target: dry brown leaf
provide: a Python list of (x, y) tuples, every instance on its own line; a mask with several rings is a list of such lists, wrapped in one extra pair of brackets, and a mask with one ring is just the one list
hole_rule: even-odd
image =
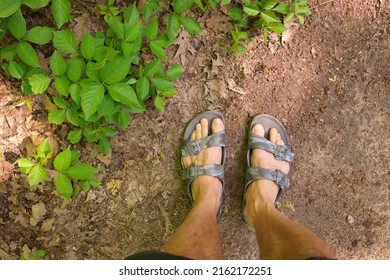
[(47, 210), (44, 203), (43, 202), (39, 202), (39, 203), (33, 205), (32, 208), (32, 215), (30, 218), (30, 223), (32, 226), (36, 226), (39, 222), (43, 220), (47, 212)]
[(174, 44), (178, 45), (179, 46), (176, 52), (175, 57), (176, 58), (180, 58), (180, 61), (183, 67), (186, 63), (186, 56), (189, 51), (193, 56), (196, 52), (195, 48), (191, 45), (190, 40), (191, 37), (189, 33), (184, 29), (183, 28)]
[(51, 102), (50, 98), (45, 94), (44, 93), (43, 102), (44, 108), (49, 112), (53, 111), (58, 109), (58, 108), (55, 104)]
[(108, 190), (110, 191), (112, 195), (116, 195), (118, 192), (121, 186), (123, 181), (121, 180), (115, 179), (111, 179), (106, 185)]
[(88, 26), (89, 14), (85, 13), (75, 19), (76, 23), (77, 22), (73, 29), (77, 43), (80, 43), (88, 30)]
[(55, 220), (55, 218), (49, 218), (51, 219), (47, 219), (43, 221), (41, 229), (44, 232), (46, 232), (51, 230), (54, 222)]

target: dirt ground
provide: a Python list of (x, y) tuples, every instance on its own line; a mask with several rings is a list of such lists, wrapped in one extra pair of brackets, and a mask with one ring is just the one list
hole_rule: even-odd
[[(247, 126), (251, 117), (260, 113), (274, 115), (284, 123), (290, 135), (292, 147), (297, 157), (291, 172), (293, 186), (281, 198), (281, 211), (290, 218), (308, 227), (325, 240), (340, 259), (390, 259), (390, 131), (388, 121), (390, 117), (390, 39), (389, 34), (390, 2), (380, 0), (357, 0), (311, 1), (312, 12), (304, 26), (294, 25), (283, 38), (271, 38), (269, 45), (264, 45), (261, 38), (255, 38), (248, 44), (246, 53), (235, 57), (227, 53), (228, 37), (224, 32), (229, 28), (225, 17), (215, 12), (201, 16), (200, 21), (205, 28), (203, 36), (189, 37), (182, 31), (177, 45), (170, 49), (171, 63), (182, 63), (186, 71), (184, 76), (175, 82), (180, 94), (168, 101), (165, 114), (161, 115), (151, 105), (145, 114), (134, 116), (130, 127), (112, 140), (113, 146), (112, 154), (106, 157), (98, 155), (95, 147), (87, 145), (81, 149), (84, 158), (102, 170), (99, 175), (103, 182), (101, 186), (77, 197), (70, 205), (58, 197), (50, 184), (41, 186), (33, 192), (28, 189), (27, 184), (14, 167), (15, 160), (29, 147), (27, 138), (33, 139), (40, 135), (54, 135), (56, 128), (45, 123), (37, 101), (32, 115), (25, 107), (18, 108), (10, 105), (20, 98), (12, 94), (12, 88), (7, 80), (0, 81), (0, 149), (1, 154), (0, 187), (0, 259), (18, 259), (21, 253), (33, 249), (45, 249), (47, 259), (122, 259), (135, 252), (152, 249), (162, 249), (171, 235), (183, 220), (191, 207), (181, 178), (178, 154), (184, 127), (191, 118), (206, 109), (216, 109), (223, 113), (227, 122), (228, 154), (226, 169), (225, 212), (219, 224), (226, 259), (256, 259), (260, 257), (253, 230), (242, 220), (241, 205), (246, 162), (245, 145)], [(45, 210), (37, 219), (36, 205), (43, 205)]]

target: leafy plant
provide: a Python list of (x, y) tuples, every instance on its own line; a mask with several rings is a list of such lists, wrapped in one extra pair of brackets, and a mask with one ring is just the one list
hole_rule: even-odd
[[(59, 193), (69, 201), (71, 201), (72, 197), (78, 194), (81, 189), (86, 192), (93, 186), (94, 187), (98, 186), (102, 182), (93, 176), (99, 170), (86, 163), (79, 162), (80, 154), (79, 150), (71, 150), (69, 146), (68, 148), (58, 154), (54, 159), (53, 163), (56, 174), (54, 181), (56, 187)], [(28, 174), (28, 181), (31, 187), (44, 182), (47, 178), (47, 170), (46, 166), (50, 166), (53, 153), (47, 138), (38, 145), (33, 159), (25, 158), (20, 158), (18, 161), (18, 165), (22, 173)]]
[(263, 34), (264, 42), (267, 42), (269, 32), (272, 31), (280, 35), (288, 29), (285, 24), (297, 18), (300, 23), (304, 24), (304, 19), (303, 15), (310, 15), (310, 10), (307, 5), (307, 0), (293, 0), (290, 2), (275, 0), (264, 0), (258, 1), (242, 0), (241, 5), (233, 7), (229, 10), (229, 13), (236, 26), (236, 30), (232, 32), (233, 42), (232, 51), (237, 52), (241, 52), (245, 50), (242, 44), (240, 44), (238, 40), (247, 39), (246, 35), (237, 29), (245, 30), (249, 30), (253, 29), (258, 30), (263, 29)]
[(107, 21), (111, 18), (115, 17), (119, 15), (119, 9), (113, 4), (115, 4), (115, 0), (107, 0), (107, 4), (98, 4), (98, 6), (100, 14), (104, 16), (104, 20)]
[(21, 254), (19, 260), (43, 260), (46, 254), (45, 250), (41, 249), (39, 250), (34, 251), (36, 252), (29, 252), (25, 255), (26, 254)]

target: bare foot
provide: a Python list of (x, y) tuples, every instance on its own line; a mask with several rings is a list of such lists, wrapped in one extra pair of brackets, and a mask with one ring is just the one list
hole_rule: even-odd
[[(191, 186), (194, 200), (194, 207), (202, 202), (202, 207), (210, 207), (210, 210), (216, 213), (220, 205), (220, 200), (222, 193), (222, 183), (218, 178), (206, 175), (201, 175), (194, 179)], [(216, 164), (222, 164), (222, 147), (211, 147), (201, 151), (197, 156), (187, 156), (183, 158), (184, 167), (187, 167), (193, 164), (197, 165)], [(208, 120), (204, 118), (197, 124), (195, 129), (191, 135), (190, 140), (200, 140), (209, 136), (208, 131)], [(217, 118), (211, 122), (211, 132), (215, 133), (225, 130), (224, 125), (221, 119)]]
[[(279, 187), (272, 181), (265, 179), (258, 179), (251, 183), (246, 193), (246, 200), (245, 215), (249, 223), (253, 226), (253, 219), (256, 207), (274, 207), (275, 200), (279, 191)], [(260, 167), (275, 170), (279, 170), (286, 174), (288, 174), (290, 167), (289, 163), (287, 162), (275, 159), (273, 154), (260, 149), (253, 149), (251, 156), (251, 167)], [(280, 135), (276, 129), (272, 128), (269, 133), (270, 137), (270, 141), (278, 145), (285, 145)], [(260, 136), (264, 137), (265, 132), (263, 127), (261, 124), (257, 124), (252, 127), (252, 132)]]

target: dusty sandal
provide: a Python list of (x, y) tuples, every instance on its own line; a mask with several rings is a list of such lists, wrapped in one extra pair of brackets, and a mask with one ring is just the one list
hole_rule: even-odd
[[(273, 181), (279, 187), (279, 191), (275, 200), (275, 206), (281, 195), (284, 190), (290, 187), (290, 181), (287, 175), (279, 170), (272, 170), (264, 168), (251, 166), (251, 154), (253, 149), (261, 149), (272, 153), (276, 159), (285, 161), (291, 164), (294, 160), (294, 155), (291, 151), (291, 148), (288, 144), (288, 135), (286, 130), (282, 124), (275, 118), (268, 115), (263, 114), (254, 117), (249, 127), (248, 138), (247, 167), (245, 185), (243, 199), (243, 214), (246, 203), (246, 192), (250, 184), (254, 181), (260, 179), (267, 179)], [(269, 136), (269, 132), (271, 128), (276, 128), (282, 139), (285, 145), (277, 145), (268, 140)], [(264, 138), (252, 132), (252, 129), (255, 124), (260, 124), (263, 126), (265, 133)]]
[[(193, 205), (194, 200), (192, 195), (191, 184), (195, 178), (201, 175), (209, 175), (218, 178), (222, 183), (222, 190), (221, 203), (216, 215), (218, 221), (223, 213), (224, 199), (223, 192), (225, 184), (224, 179), (224, 165), (226, 157), (226, 136), (225, 131), (215, 133), (211, 133), (211, 123), (213, 119), (220, 118), (224, 124), (225, 122), (223, 116), (221, 113), (213, 111), (206, 111), (193, 119), (187, 126), (184, 135), (183, 142), (181, 148), (181, 163), (183, 170), (183, 179), (185, 179), (189, 197)], [(209, 148), (210, 147), (222, 147), (222, 159), (221, 164), (199, 165), (192, 164), (187, 167), (184, 166), (183, 157), (188, 156), (196, 156), (204, 149)], [(190, 140), (191, 135), (195, 128), (202, 118), (207, 118), (209, 126), (208, 128), (209, 132), (207, 137), (199, 140)]]

